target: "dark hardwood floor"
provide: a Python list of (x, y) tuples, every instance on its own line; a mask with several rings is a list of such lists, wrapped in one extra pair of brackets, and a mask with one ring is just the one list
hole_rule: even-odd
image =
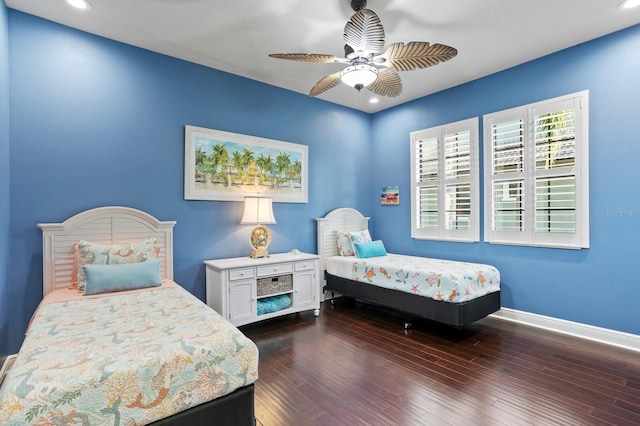
[(242, 331), (257, 343), (260, 351), (259, 377), (255, 390), (255, 412), (258, 426), (289, 425), (591, 425), (623, 425), (640, 424), (640, 354), (492, 318), (486, 318), (460, 330), (414, 319), (412, 328), (404, 330), (404, 317), (396, 312), (338, 298), (335, 305), (325, 302), (317, 319), (312, 312), (290, 315), (242, 327)]

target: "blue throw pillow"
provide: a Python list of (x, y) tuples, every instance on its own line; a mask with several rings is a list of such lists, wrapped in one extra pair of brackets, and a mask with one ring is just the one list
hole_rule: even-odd
[(161, 284), (160, 271), (160, 260), (126, 264), (100, 265), (87, 265), (83, 266), (86, 277), (86, 282), (84, 295), (89, 295), (160, 286)]
[(387, 254), (383, 242), (380, 240), (376, 240), (371, 242), (354, 243), (356, 253), (358, 258), (366, 258), (382, 256), (386, 256)]

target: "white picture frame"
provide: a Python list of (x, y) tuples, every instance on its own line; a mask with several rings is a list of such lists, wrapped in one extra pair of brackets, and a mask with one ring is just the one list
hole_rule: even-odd
[(308, 147), (304, 145), (188, 125), (185, 125), (185, 153), (184, 198), (190, 200), (241, 201), (247, 196), (269, 197), (275, 202), (308, 203)]

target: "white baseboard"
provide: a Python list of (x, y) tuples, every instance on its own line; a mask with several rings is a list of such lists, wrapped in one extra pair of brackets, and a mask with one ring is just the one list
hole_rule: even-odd
[(507, 308), (502, 308), (490, 316), (539, 328), (569, 335), (602, 343), (638, 352), (640, 352), (640, 335), (631, 334), (570, 321), (530, 313)]

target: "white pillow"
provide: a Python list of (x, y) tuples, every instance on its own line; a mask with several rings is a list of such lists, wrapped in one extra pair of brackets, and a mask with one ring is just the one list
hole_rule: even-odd
[(337, 231), (337, 246), (338, 252), (340, 256), (354, 256), (355, 254), (351, 241), (349, 233), (345, 231)]
[(105, 265), (139, 263), (157, 259), (160, 251), (160, 247), (157, 243), (155, 238), (150, 238), (139, 243), (128, 243), (108, 245), (102, 245), (96, 244), (82, 240), (77, 243), (77, 266), (74, 264), (74, 270), (77, 275), (77, 288), (79, 292), (84, 292), (86, 281), (83, 265)]
[(351, 242), (355, 255), (359, 257), (356, 248), (355, 243), (367, 243), (372, 241), (370, 234), (368, 229), (366, 229), (361, 231), (349, 232)]

